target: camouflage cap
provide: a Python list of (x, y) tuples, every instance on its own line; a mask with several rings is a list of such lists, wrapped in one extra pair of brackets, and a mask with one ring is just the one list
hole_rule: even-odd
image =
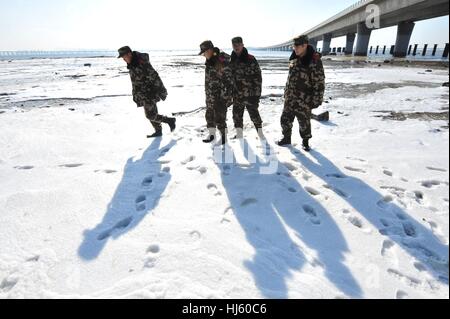
[(118, 58), (122, 58), (124, 56), (129, 53), (132, 53), (132, 51), (130, 47), (128, 46), (124, 46), (126, 47), (123, 47), (118, 50), (119, 54)]
[(243, 44), (243, 40), (242, 37), (236, 37), (232, 39), (232, 44)]
[(202, 42), (200, 46), (201, 52), (198, 54), (201, 55), (205, 52), (210, 49), (214, 49), (214, 45), (213, 45), (212, 41), (208, 41), (210, 40), (206, 41)]
[(302, 35), (294, 39), (294, 45), (300, 45), (309, 44), (309, 37), (306, 35)]

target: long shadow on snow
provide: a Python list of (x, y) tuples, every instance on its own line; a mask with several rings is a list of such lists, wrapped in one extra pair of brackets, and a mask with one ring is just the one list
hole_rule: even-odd
[(96, 259), (104, 248), (110, 238), (116, 239), (137, 227), (147, 214), (157, 207), (160, 199), (168, 184), (171, 179), (170, 171), (163, 171), (159, 158), (165, 155), (177, 142), (173, 141), (164, 147), (161, 147), (162, 138), (156, 138), (144, 153), (141, 159), (134, 161), (131, 157), (127, 162), (122, 179), (118, 186), (112, 199), (107, 208), (106, 213), (102, 221), (93, 229), (84, 232), (84, 239), (78, 251), (80, 257), (84, 260), (90, 261)]
[[(252, 260), (247, 261), (245, 265), (252, 273), (256, 284), (262, 295), (266, 298), (288, 298), (288, 278), (292, 276), (293, 271), (302, 269), (307, 262), (314, 267), (320, 267), (330, 281), (342, 292), (351, 297), (356, 298), (362, 297), (362, 290), (349, 270), (344, 264), (344, 253), (348, 251), (346, 242), (341, 232), (328, 213), (295, 179), (291, 177), (287, 168), (281, 165), (272, 151), (272, 161), (276, 161), (280, 165), (278, 170), (269, 175), (260, 174), (260, 169), (266, 165), (254, 152), (246, 141), (242, 141), (241, 146), (248, 161), (253, 164), (246, 166), (231, 163), (237, 163), (233, 150), (228, 146), (225, 153), (228, 160), (218, 159), (216, 154), (216, 164), (222, 172), (223, 184), (230, 202), (231, 208), (245, 233), (248, 241), (256, 251)], [(297, 236), (303, 244), (314, 250), (317, 258), (311, 255), (307, 256), (302, 252), (301, 247), (293, 240), (293, 236)], [(299, 289), (307, 289), (310, 287), (303, 287)]]
[[(356, 177), (346, 175), (328, 159), (316, 150), (310, 153), (317, 163), (316, 163), (299, 151), (291, 147), (291, 152), (305, 168), (331, 186), (330, 189), (334, 189), (336, 193), (380, 231), (380, 233), (390, 239), (401, 247), (414, 258), (424, 263), (427, 267), (429, 272), (438, 280), (448, 285), (449, 259), (449, 247), (441, 242), (430, 230), (410, 216), (402, 209), (393, 203), (393, 197), (385, 197), (362, 180)], [(346, 193), (348, 196), (341, 196)]]

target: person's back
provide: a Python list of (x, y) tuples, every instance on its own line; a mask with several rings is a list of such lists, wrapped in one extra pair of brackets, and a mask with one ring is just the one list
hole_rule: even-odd
[(214, 48), (214, 56), (210, 59), (206, 61), (205, 82), (205, 90), (208, 102), (211, 103), (216, 103), (216, 99), (221, 99), (225, 104), (229, 104), (232, 96), (232, 87), (230, 63), (230, 56), (216, 48)]
[(133, 53), (133, 58), (131, 62), (128, 66), (133, 87), (133, 98), (136, 103), (142, 105), (146, 102), (153, 101), (158, 102), (162, 100), (165, 101), (168, 94), (166, 89), (159, 75), (150, 62), (149, 55), (146, 53), (142, 53), (135, 51)]
[(166, 100), (168, 93), (159, 75), (150, 63), (149, 55), (145, 53), (141, 53), (136, 51), (132, 51), (130, 47), (124, 47), (119, 50), (119, 58), (122, 58), (127, 64), (132, 84), (132, 89), (133, 99), (137, 106), (144, 108), (146, 117), (151, 123), (155, 130), (154, 134), (148, 136), (148, 138), (153, 138), (162, 136), (162, 123), (168, 124), (172, 132), (176, 129), (176, 119), (163, 116), (158, 113), (157, 103), (162, 100)]

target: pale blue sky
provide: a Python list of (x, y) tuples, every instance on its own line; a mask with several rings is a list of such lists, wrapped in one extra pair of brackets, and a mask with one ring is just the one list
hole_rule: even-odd
[[(247, 46), (260, 47), (283, 42), (311, 28), (356, 2), (356, 0), (266, 0), (231, 0), (225, 1), (189, 0), (126, 0), (0, 0), (0, 50), (59, 50), (82, 49), (114, 49), (126, 44), (141, 49), (195, 49), (202, 40), (211, 39), (220, 47), (229, 47), (231, 38), (237, 35), (243, 36)], [(445, 44), (449, 37), (449, 16), (417, 23), (411, 42)], [(389, 45), (395, 43), (396, 27), (374, 32), (372, 39), (372, 44)], [(344, 39), (335, 39), (331, 46), (344, 46)]]

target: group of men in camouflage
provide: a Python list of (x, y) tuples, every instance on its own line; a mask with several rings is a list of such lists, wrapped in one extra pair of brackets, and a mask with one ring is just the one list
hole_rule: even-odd
[[(232, 38), (233, 52), (230, 56), (214, 46), (211, 41), (205, 41), (200, 46), (201, 51), (198, 55), (203, 55), (206, 59), (205, 83), (206, 101), (206, 112), (205, 116), (209, 135), (202, 142), (209, 143), (215, 142), (217, 130), (221, 135), (221, 144), (225, 145), (227, 141), (227, 110), (233, 104), (233, 119), (237, 134), (235, 138), (239, 139), (243, 138), (244, 123), (243, 118), (245, 110), (247, 110), (260, 138), (265, 139), (262, 129), (263, 123), (259, 111), (259, 107), (262, 90), (262, 72), (256, 58), (248, 53), (241, 37)], [(325, 76), (320, 54), (310, 45), (307, 36), (301, 36), (294, 39), (294, 51), (290, 59), (289, 74), (284, 96), (285, 103), (281, 121), (283, 137), (277, 144), (281, 146), (291, 145), (293, 122), (297, 117), (300, 127), (300, 134), (303, 140), (303, 147), (304, 151), (310, 151), (309, 141), (312, 137), (311, 126), (312, 110), (322, 105), (325, 88)], [(124, 47), (119, 50), (119, 58), (123, 58), (128, 65), (133, 89), (133, 98), (138, 107), (144, 107), (146, 116), (155, 128), (155, 133), (150, 138), (162, 136), (162, 130), (161, 123), (167, 123), (172, 131), (176, 129), (176, 119), (162, 116), (158, 114), (157, 103), (167, 98), (167, 91), (158, 74), (151, 65), (148, 55), (133, 51), (128, 47)]]

